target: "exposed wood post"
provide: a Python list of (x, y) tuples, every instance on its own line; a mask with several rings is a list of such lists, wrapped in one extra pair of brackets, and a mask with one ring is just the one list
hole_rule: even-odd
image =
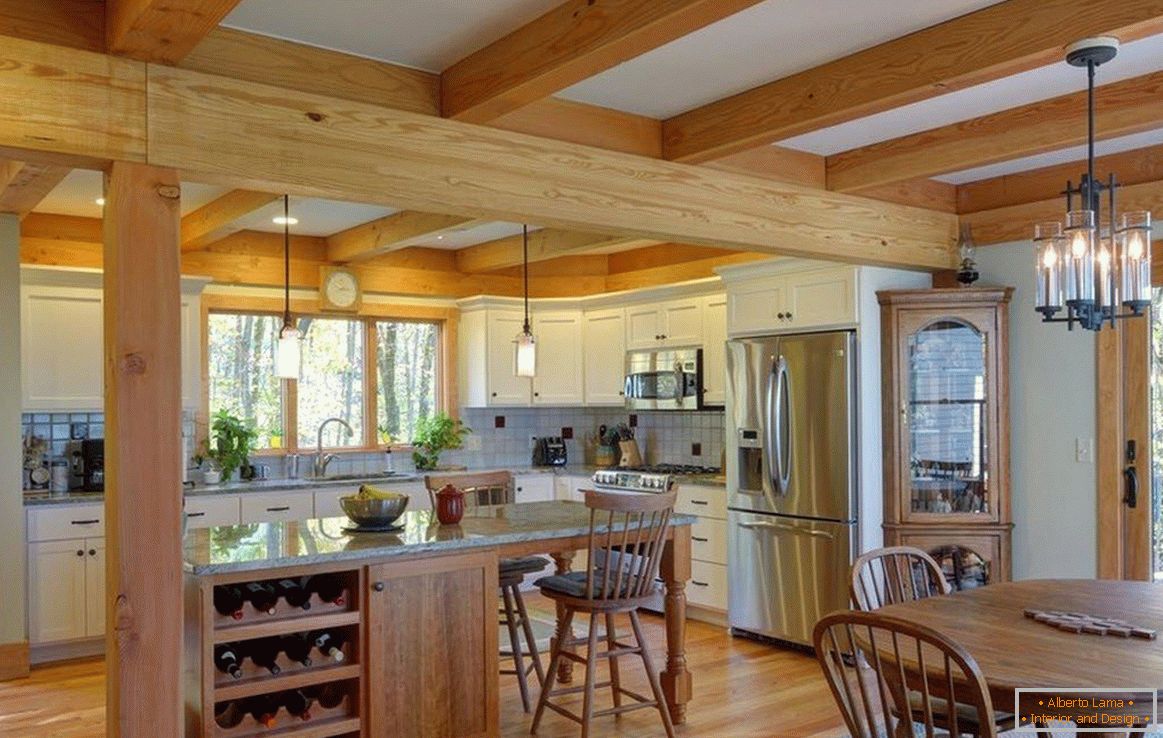
[(175, 736), (181, 734), (182, 545), (181, 540), (180, 254), (179, 181), (175, 171), (115, 161), (106, 177), (104, 231), (104, 333), (105, 347), (107, 603), (107, 734), (111, 736)]
[(0, 680), (27, 676), (29, 668), (26, 625), (24, 516), (22, 498), (16, 491), (20, 488), (21, 464), (20, 446), (21, 422), (20, 251), (20, 219), (16, 214), (2, 214), (0, 218), (0, 315), (5, 316), (8, 329), (0, 333), (0, 384), (6, 389), (0, 397), (0, 447), (7, 451), (0, 455), (0, 477), (6, 490), (0, 499), (0, 553), (5, 563), (0, 569), (0, 588), (5, 594), (0, 601)]

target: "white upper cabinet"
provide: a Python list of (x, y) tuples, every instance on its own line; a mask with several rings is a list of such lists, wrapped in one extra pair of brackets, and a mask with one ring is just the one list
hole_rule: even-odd
[(848, 266), (840, 266), (775, 274), (743, 280), (731, 285), (728, 292), (727, 321), (728, 332), (732, 335), (741, 335), (813, 330), (828, 328), (851, 327), (857, 323), (856, 286), (857, 268)]
[(621, 309), (586, 311), (583, 320), (583, 344), (584, 404), (589, 405), (624, 406), (625, 326), (625, 312)]
[[(100, 411), (104, 408), (104, 385), (103, 294), (100, 272), (93, 270), (71, 270), (25, 267), (22, 271), (21, 304), (21, 328), (22, 408), (26, 411)], [(209, 280), (198, 278), (182, 278), (180, 326), (182, 406), (189, 409), (197, 409), (201, 392), (201, 367), (200, 292)]]
[(626, 309), (626, 349), (635, 350), (674, 347), (700, 346), (702, 342), (702, 314), (703, 298), (696, 297), (657, 303), (650, 303), (631, 306)]
[(24, 410), (82, 410), (101, 411), (104, 405), (103, 380), (104, 373), (103, 310), (102, 290), (96, 289), (30, 285), (21, 288), (21, 335), (22, 405)]
[(533, 399), (533, 405), (580, 405), (584, 402), (583, 345), (582, 314), (578, 311), (533, 313), (532, 326), (536, 342), (536, 375), (532, 380)]
[(458, 362), (462, 405), (469, 407), (529, 406), (532, 396), (531, 380), (515, 376), (515, 339), (523, 327), (523, 314), (518, 310), (488, 308), (479, 310), (465, 311), (461, 316), (459, 328), (459, 349)]
[(705, 300), (702, 313), (703, 322), (702, 331), (704, 389), (703, 402), (708, 405), (723, 405), (725, 401), (726, 371), (727, 309), (727, 298), (724, 294), (709, 296)]

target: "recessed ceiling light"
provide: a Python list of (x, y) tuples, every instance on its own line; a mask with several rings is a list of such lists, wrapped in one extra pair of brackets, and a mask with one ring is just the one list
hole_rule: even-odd
[(290, 217), (285, 217), (281, 215), (272, 218), (272, 220), (275, 224), (282, 225), (295, 225), (299, 223), (298, 219), (292, 216)]
[(442, 235), (438, 235), (437, 238), (437, 240), (444, 240), (444, 236)]
[(95, 203), (99, 206), (104, 206), (106, 202), (106, 201), (104, 197), (100, 197), (96, 198)]

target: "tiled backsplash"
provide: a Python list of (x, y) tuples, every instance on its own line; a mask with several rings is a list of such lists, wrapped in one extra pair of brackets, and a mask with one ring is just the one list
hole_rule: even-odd
[[(464, 449), (445, 452), (440, 456), (442, 464), (476, 467), (528, 466), (531, 462), (532, 436), (563, 436), (563, 429), (571, 428), (573, 437), (565, 440), (569, 463), (590, 464), (594, 463), (597, 429), (602, 425), (630, 424), (631, 416), (619, 408), (519, 408), (515, 409), (464, 409), (461, 420), (473, 431)], [(724, 414), (720, 409), (696, 412), (640, 412), (635, 415), (635, 435), (646, 462), (719, 466), (724, 442)], [(63, 455), (65, 443), (73, 437), (99, 438), (104, 436), (104, 415), (99, 413), (24, 414), (24, 435), (36, 434), (49, 441), (49, 457)], [(382, 452), (341, 453), (328, 469), (333, 474), (371, 474), (383, 470), (387, 460)], [(287, 477), (284, 459), (262, 457), (253, 461), (267, 467), (270, 478)], [(393, 466), (397, 472), (413, 471), (410, 453), (393, 453)], [(300, 474), (305, 474), (310, 466), (312, 453), (301, 453)], [(183, 434), (193, 436), (193, 419), (187, 415), (183, 417)]]

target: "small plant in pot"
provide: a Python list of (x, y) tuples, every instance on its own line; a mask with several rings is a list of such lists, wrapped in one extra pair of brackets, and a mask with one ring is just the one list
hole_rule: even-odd
[(239, 418), (230, 414), (225, 410), (220, 410), (214, 415), (211, 425), (211, 437), (206, 444), (205, 454), (220, 471), (222, 480), (229, 481), (236, 470), (243, 469), (243, 478), (253, 478), (253, 468), (249, 464), (249, 457), (258, 434), (252, 428)]
[(415, 437), (412, 443), (414, 448), (412, 458), (416, 469), (421, 471), (436, 470), (438, 466), (440, 453), (446, 450), (456, 449), (462, 446), (464, 436), (473, 432), (458, 419), (454, 420), (445, 413), (438, 413), (430, 417), (420, 419), (417, 423)]

